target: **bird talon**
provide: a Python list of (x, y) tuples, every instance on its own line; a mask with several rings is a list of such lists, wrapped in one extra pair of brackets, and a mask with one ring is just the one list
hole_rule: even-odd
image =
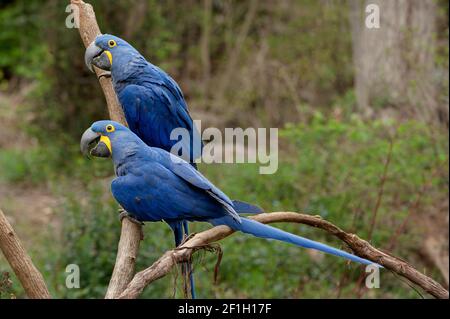
[(125, 217), (126, 218), (132, 222), (141, 226), (145, 224), (144, 223), (135, 218), (135, 217), (122, 208), (120, 209), (119, 210), (119, 219), (121, 223)]
[[(138, 224), (136, 225), (143, 226), (144, 224), (144, 223), (138, 220), (132, 215), (122, 208), (119, 208), (119, 219), (121, 223), (125, 217), (126, 218), (133, 223)], [(144, 240), (144, 235), (142, 227), (139, 228), (140, 232), (140, 240)]]
[(196, 235), (196, 233), (192, 233), (187, 236), (184, 236), (184, 237), (181, 243), (180, 242), (180, 246), (182, 245), (191, 239)]
[(97, 77), (99, 81), (102, 77), (108, 78), (111, 78), (111, 72), (107, 71), (105, 71), (101, 72)]

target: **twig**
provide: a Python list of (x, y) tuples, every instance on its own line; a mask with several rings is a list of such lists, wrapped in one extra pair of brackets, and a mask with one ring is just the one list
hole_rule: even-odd
[(20, 241), (17, 235), (0, 208), (0, 249), (16, 275), (24, 289), (25, 292), (28, 297), (34, 299), (50, 299), (51, 297), (42, 275), (34, 265), (30, 257), (25, 250)]
[(381, 178), (379, 190), (375, 207), (373, 213), (372, 218), (370, 223), (370, 227), (368, 235), (369, 242), (372, 238), (373, 232), (375, 228), (378, 212), (381, 205), (382, 198), (384, 193), (384, 188), (387, 177), (388, 169), (391, 161), (394, 142), (392, 138), (390, 141), (388, 153), (386, 161), (384, 167), (382, 178)]
[[(394, 138), (391, 138), (389, 146), (387, 158), (384, 167), (383, 174), (381, 178), (376, 202), (370, 223), (370, 226), (367, 239), (369, 242), (372, 240), (372, 236), (376, 226), (377, 218), (379, 209), (381, 205), (382, 200), (384, 193), (384, 189), (385, 183), (387, 179), (387, 175), (392, 156), (394, 140)], [(357, 290), (358, 298), (361, 298), (365, 290), (363, 284), (367, 274), (364, 272), (362, 272), (357, 281), (357, 286), (356, 284), (355, 290)]]
[[(141, 226), (131, 222), (126, 217), (122, 221), (122, 228), (115, 265), (108, 289), (105, 298), (116, 298), (125, 288), (134, 275), (135, 261), (138, 254), (139, 246), (141, 238)], [(86, 47), (101, 33), (97, 23), (94, 11), (91, 5), (80, 0), (71, 0), (71, 4), (78, 6), (79, 18), (79, 30), (81, 38)], [(111, 78), (100, 76), (102, 71), (94, 67), (97, 76), (105, 96), (109, 113), (111, 119), (126, 125), (127, 124), (122, 110), (112, 85)]]
[[(291, 212), (278, 212), (274, 213), (265, 213), (250, 217), (262, 223), (285, 222), (299, 223), (322, 229), (340, 239), (350, 247), (356, 255), (367, 259), (379, 264), (414, 283), (436, 298), (449, 299), (449, 292), (431, 278), (421, 273), (408, 263), (398, 258), (385, 253), (373, 247), (366, 241), (353, 234), (348, 233), (331, 223), (319, 217)], [(167, 275), (176, 264), (189, 260), (196, 247), (208, 244), (212, 242), (218, 241), (233, 234), (233, 230), (226, 226), (218, 226), (203, 232), (199, 233), (175, 250), (168, 251), (153, 264), (148, 268), (137, 273), (133, 279), (119, 298), (128, 299), (133, 299), (138, 297), (147, 285)]]

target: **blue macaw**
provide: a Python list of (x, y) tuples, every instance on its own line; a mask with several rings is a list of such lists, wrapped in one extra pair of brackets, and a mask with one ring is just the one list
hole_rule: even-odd
[[(189, 162), (196, 168), (194, 160), (200, 156), (203, 146), (199, 133), (190, 117), (186, 101), (178, 84), (163, 70), (147, 61), (140, 53), (124, 40), (112, 35), (106, 34), (98, 36), (87, 48), (85, 54), (85, 63), (92, 72), (92, 64), (111, 73), (113, 85), (125, 115), (129, 128), (143, 140), (147, 145), (160, 148), (170, 152), (176, 143), (181, 147), (177, 155)], [(171, 223), (174, 234), (176, 247), (182, 242), (184, 236), (188, 236), (188, 225), (186, 221), (180, 221), (179, 224)], [(180, 135), (171, 140), (171, 132), (177, 128), (184, 128), (189, 134), (189, 141), (182, 139)], [(195, 298), (195, 292), (193, 276), (188, 263), (192, 298)], [(183, 267), (183, 272), (187, 271)]]
[(184, 128), (189, 132), (190, 144), (184, 145), (186, 151), (178, 155), (195, 166), (194, 160), (200, 156), (203, 146), (200, 135), (191, 118), (182, 91), (176, 82), (163, 70), (147, 61), (140, 53), (124, 40), (109, 34), (98, 35), (87, 48), (85, 54), (85, 62), (92, 71), (92, 65), (110, 71), (114, 88), (124, 112), (129, 128), (143, 140), (147, 145), (160, 148), (170, 152), (173, 146), (179, 142), (188, 142), (180, 137), (176, 139), (170, 139), (172, 130), (179, 128)]
[(373, 264), (373, 262), (318, 242), (313, 241), (241, 216), (246, 213), (258, 213), (262, 210), (254, 205), (232, 200), (186, 161), (162, 149), (148, 146), (139, 137), (124, 126), (114, 121), (98, 121), (85, 131), (80, 142), (81, 151), (85, 154), (90, 154), (97, 157), (112, 157), (115, 170), (117, 177), (111, 182), (111, 191), (115, 199), (130, 213), (138, 220), (144, 222), (164, 221), (173, 227), (183, 220), (208, 222), (214, 225), (226, 225), (235, 230), (263, 238), (274, 239), (299, 246), (318, 250), (364, 264)]

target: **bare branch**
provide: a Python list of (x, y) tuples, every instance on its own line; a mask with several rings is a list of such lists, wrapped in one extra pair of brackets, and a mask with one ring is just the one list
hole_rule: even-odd
[(141, 237), (141, 226), (136, 224), (125, 218), (122, 221), (122, 228), (115, 265), (105, 297), (107, 299), (113, 299), (119, 296), (127, 286), (134, 276), (136, 259), (138, 254)]
[[(141, 226), (133, 223), (125, 217), (122, 221), (122, 228), (115, 265), (108, 289), (105, 298), (116, 298), (122, 292), (134, 275), (135, 261), (138, 254), (141, 237)], [(100, 30), (96, 20), (95, 14), (91, 5), (80, 0), (71, 0), (71, 5), (77, 5), (79, 9), (79, 32), (84, 44), (86, 47), (100, 34)], [(127, 125), (123, 112), (116, 95), (110, 78), (100, 75), (104, 72), (94, 67), (99, 81), (105, 96), (110, 117), (113, 120), (121, 123)]]
[[(399, 258), (383, 252), (373, 247), (366, 241), (354, 234), (348, 233), (331, 223), (323, 219), (319, 216), (314, 216), (290, 212), (277, 212), (273, 213), (266, 213), (249, 217), (263, 223), (286, 222), (299, 223), (322, 229), (338, 238), (347, 244), (357, 256), (373, 261), (398, 274), (406, 278), (413, 283), (417, 285), (436, 298), (448, 299), (449, 295), (448, 291), (435, 281), (429, 277), (421, 273), (408, 263)], [(118, 298), (129, 299), (137, 298), (147, 285), (160, 278), (164, 277), (178, 263), (188, 260), (196, 249), (196, 247), (205, 245), (222, 239), (231, 235), (234, 231), (226, 226), (218, 226), (197, 234), (178, 248), (167, 252), (161, 257), (150, 267), (136, 274), (126, 289)]]
[(17, 235), (0, 208), (0, 249), (24, 288), (26, 294), (29, 298), (36, 299), (50, 299), (51, 297), (42, 275), (34, 265), (30, 257), (25, 250), (20, 241)]

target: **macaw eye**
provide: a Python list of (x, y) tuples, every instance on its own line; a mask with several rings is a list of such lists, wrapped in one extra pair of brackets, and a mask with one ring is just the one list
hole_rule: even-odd
[(114, 131), (115, 129), (113, 125), (107, 125), (106, 127), (106, 131), (109, 133)]
[(116, 42), (113, 40), (109, 40), (108, 43), (109, 47), (111, 47), (111, 48), (115, 46), (116, 46)]

